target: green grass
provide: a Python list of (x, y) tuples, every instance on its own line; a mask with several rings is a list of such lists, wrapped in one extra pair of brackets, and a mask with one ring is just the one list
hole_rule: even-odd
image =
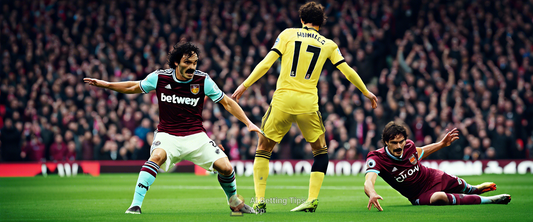
[[(369, 201), (363, 191), (364, 176), (326, 176), (321, 192), (319, 206), (316, 213), (288, 212), (298, 204), (291, 202), (291, 198), (307, 198), (308, 176), (270, 176), (267, 188), (267, 197), (274, 197), (281, 202), (284, 198), (288, 203), (267, 204), (267, 214), (259, 215), (245, 215), (241, 217), (231, 217), (224, 195), (215, 176), (196, 176), (189, 174), (159, 174), (157, 179), (148, 192), (142, 207), (143, 215), (124, 215), (131, 202), (137, 174), (104, 174), (98, 177), (83, 175), (70, 178), (61, 178), (57, 176), (25, 178), (0, 178), (0, 221), (222, 221), (533, 221), (533, 175), (489, 175), (462, 177), (472, 185), (487, 181), (492, 181), (498, 183), (498, 189), (489, 195), (508, 193), (512, 195), (512, 202), (508, 205), (431, 206), (412, 206), (408, 200), (396, 192), (379, 178), (376, 184), (376, 190), (385, 199), (380, 202), (385, 211), (379, 212), (374, 209), (367, 211), (366, 206)], [(253, 196), (253, 179), (249, 177), (238, 177), (238, 190), (248, 204)]]

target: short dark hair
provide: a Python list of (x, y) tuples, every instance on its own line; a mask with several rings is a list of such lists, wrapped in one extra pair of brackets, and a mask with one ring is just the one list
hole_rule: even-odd
[(325, 21), (327, 18), (324, 12), (324, 8), (321, 4), (314, 2), (308, 2), (300, 7), (299, 11), (299, 15), (303, 22), (306, 23), (311, 23), (316, 26), (322, 26)]
[(199, 57), (199, 48), (191, 43), (185, 41), (181, 41), (179, 42), (173, 46), (173, 50), (172, 51), (168, 53), (168, 63), (169, 67), (174, 69), (178, 66), (175, 65), (176, 62), (179, 63), (182, 57), (185, 55), (188, 57), (192, 56), (195, 52)]
[(390, 121), (385, 127), (382, 134), (382, 140), (384, 144), (385, 144), (390, 141), (390, 140), (395, 138), (399, 135), (403, 135), (406, 140), (407, 138), (407, 132), (406, 128), (402, 125), (398, 124), (393, 121)]

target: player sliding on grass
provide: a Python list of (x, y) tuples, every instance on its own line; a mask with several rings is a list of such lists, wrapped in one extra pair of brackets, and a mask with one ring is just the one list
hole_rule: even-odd
[(318, 31), (326, 19), (323, 6), (314, 2), (310, 2), (300, 7), (299, 13), (303, 27), (285, 29), (278, 37), (272, 49), (253, 71), (250, 75), (237, 89), (232, 96), (238, 101), (246, 89), (264, 75), (278, 58), (281, 57), (281, 70), (277, 83), (277, 88), (274, 94), (270, 107), (263, 118), (262, 125), (264, 136), (260, 135), (254, 161), (254, 181), (256, 197), (255, 210), (259, 213), (266, 213), (265, 193), (267, 180), (269, 172), (269, 160), (274, 147), (291, 128), (292, 123), (296, 123), (307, 142), (311, 144), (314, 157), (310, 178), (308, 200), (290, 211), (315, 211), (318, 203), (318, 196), (329, 161), (326, 142), (324, 134), (325, 130), (318, 107), (317, 85), (325, 62), (329, 59), (347, 78), (354, 85), (371, 101), (373, 109), (377, 107), (377, 98), (368, 90), (359, 76), (345, 61), (336, 43), (322, 36)]
[(181, 160), (188, 160), (205, 169), (210, 171), (214, 170), (218, 171), (218, 179), (230, 203), (235, 203), (229, 207), (234, 211), (239, 211), (245, 213), (256, 213), (253, 209), (236, 198), (236, 182), (233, 168), (224, 152), (217, 147), (215, 143), (206, 134), (203, 125), (202, 113), (205, 96), (223, 105), (225, 109), (247, 125), (249, 131), (260, 132), (259, 128), (248, 119), (239, 105), (234, 101), (226, 96), (206, 73), (196, 70), (199, 50), (197, 47), (187, 42), (182, 42), (175, 45), (168, 57), (168, 64), (172, 69), (154, 71), (141, 81), (109, 82), (85, 77), (84, 81), (92, 85), (113, 90), (122, 93), (147, 93), (156, 90), (158, 100), (160, 121), (151, 148), (151, 156), (141, 169), (135, 188), (134, 198), (132, 203), (125, 213), (134, 214), (141, 214), (141, 206), (146, 193), (154, 181), (160, 167), (166, 170)]
[(492, 203), (497, 204), (507, 204), (511, 201), (511, 196), (507, 194), (485, 197), (478, 195), (486, 192), (496, 190), (496, 184), (488, 182), (475, 186), (467, 184), (465, 180), (448, 174), (440, 170), (425, 167), (424, 165), (420, 164), (420, 160), (441, 149), (448, 146), (453, 142), (459, 138), (458, 132), (455, 128), (446, 134), (440, 142), (427, 145), (421, 148), (415, 147), (413, 141), (407, 139), (406, 129), (402, 126), (393, 122), (389, 122), (383, 130), (382, 139), (386, 145), (385, 147), (369, 153), (367, 157), (367, 168), (364, 186), (364, 190), (369, 198), (367, 207), (370, 211), (372, 205), (380, 211), (383, 210), (378, 201), (383, 198), (375, 192), (374, 185), (378, 174), (392, 187), (404, 196), (408, 198), (413, 205), (451, 205), (484, 204)]

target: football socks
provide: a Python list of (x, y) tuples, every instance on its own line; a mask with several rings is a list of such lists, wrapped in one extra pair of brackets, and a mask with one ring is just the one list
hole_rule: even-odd
[(226, 195), (228, 199), (228, 202), (230, 197), (237, 194), (237, 188), (235, 176), (234, 171), (231, 171), (233, 172), (229, 175), (227, 176), (221, 175), (219, 172), (218, 176), (218, 180)]
[(154, 181), (157, 175), (159, 168), (159, 167), (156, 163), (151, 161), (147, 161), (142, 167), (136, 184), (134, 196), (131, 206), (137, 206), (141, 207), (146, 193), (148, 190), (150, 186)]
[(479, 196), (481, 200), (481, 204), (488, 204), (492, 203), (492, 201), (489, 197)]
[(458, 179), (461, 180), (463, 182), (464, 186), (463, 191), (462, 189), (462, 193), (469, 194), (480, 194), (479, 190), (469, 184), (463, 179)]
[(311, 172), (309, 186), (309, 192), (307, 201), (311, 201), (318, 198), (319, 193), (325, 174), (322, 172)]
[(329, 161), (327, 150), (327, 146), (326, 146), (318, 150), (314, 151), (313, 150), (314, 160), (311, 171), (309, 186), (309, 192), (307, 201), (311, 201), (318, 198), (318, 197), (323, 180), (328, 167)]
[(327, 146), (324, 147), (316, 151), (313, 151), (314, 161), (312, 167), (311, 172), (319, 172), (326, 173), (329, 162), (329, 159), (327, 151)]
[(446, 193), (447, 197), (448, 197), (449, 205), (463, 205), (478, 204), (482, 203), (482, 199), (478, 195), (474, 195), (456, 194), (452, 194)]
[(267, 180), (269, 173), (269, 160), (271, 156), (271, 152), (266, 151), (262, 150), (257, 150), (255, 156), (253, 168), (254, 186), (256, 194), (256, 202), (260, 202), (260, 201), (264, 200)]

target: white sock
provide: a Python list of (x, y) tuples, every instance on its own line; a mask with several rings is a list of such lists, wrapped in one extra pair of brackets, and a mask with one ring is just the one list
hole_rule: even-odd
[(481, 199), (481, 204), (488, 204), (492, 203), (492, 199), (491, 201), (490, 197), (479, 196)]

